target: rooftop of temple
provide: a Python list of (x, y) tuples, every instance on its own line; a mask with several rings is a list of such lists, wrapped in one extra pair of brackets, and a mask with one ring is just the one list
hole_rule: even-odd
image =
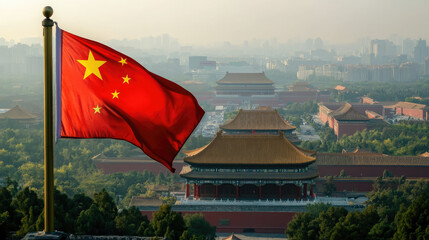
[(281, 131), (276, 135), (267, 135), (247, 134), (235, 135), (223, 134), (221, 129), (211, 143), (201, 148), (184, 152), (187, 156), (184, 158), (184, 162), (191, 164), (218, 165), (244, 165), (248, 166), (253, 165), (265, 167), (275, 165), (309, 165), (317, 160), (308, 153), (310, 152), (304, 151), (297, 147), (288, 140)]
[(369, 118), (355, 110), (350, 103), (347, 102), (339, 108), (332, 112), (331, 115), (337, 120), (347, 121), (354, 120), (369, 120)]
[(15, 107), (4, 113), (0, 114), (0, 119), (7, 119), (24, 120), (34, 120), (37, 118), (36, 116), (29, 113), (20, 108), (17, 104)]
[(319, 91), (307, 82), (297, 82), (290, 86), (289, 87), (289, 91), (296, 92), (314, 92)]
[(256, 110), (246, 110), (240, 109), (237, 115), (232, 119), (228, 121), (224, 124), (220, 126), (221, 129), (226, 130), (295, 130), (296, 128), (283, 119), (277, 111), (270, 108), (263, 108)]
[(260, 73), (229, 73), (227, 72), (225, 76), (221, 79), (216, 82), (219, 84), (273, 84), (273, 81), (272, 81), (266, 77), (264, 72)]

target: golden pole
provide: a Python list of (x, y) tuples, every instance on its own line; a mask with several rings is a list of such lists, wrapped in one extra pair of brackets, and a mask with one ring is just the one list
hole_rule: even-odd
[(54, 231), (54, 168), (53, 164), (54, 160), (53, 147), (54, 138), (53, 129), (53, 83), (52, 38), (52, 29), (54, 22), (49, 18), (53, 15), (53, 10), (50, 6), (46, 6), (43, 10), (43, 14), (46, 18), (42, 21), (44, 40), (44, 166), (44, 173), (45, 177), (44, 186), (44, 215), (45, 225), (44, 229), (45, 233), (50, 233)]

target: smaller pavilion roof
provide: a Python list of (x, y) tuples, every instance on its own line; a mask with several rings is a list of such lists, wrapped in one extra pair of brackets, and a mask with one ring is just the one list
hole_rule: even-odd
[(341, 85), (337, 85), (337, 87), (336, 85), (334, 89), (338, 91), (345, 91), (346, 89), (346, 87)]
[(228, 165), (295, 165), (308, 164), (315, 162), (316, 158), (310, 156), (309, 152), (303, 152), (289, 141), (281, 131), (279, 135), (260, 135), (246, 134), (234, 135), (222, 134), (222, 131), (219, 131), (211, 143), (202, 148), (186, 152), (188, 156), (184, 158), (184, 162), (191, 164)]
[(36, 119), (37, 117), (23, 110), (17, 105), (8, 111), (2, 114), (0, 114), (0, 118), (6, 119), (25, 120), (29, 120)]
[(281, 117), (277, 110), (268, 109), (254, 110), (246, 110), (240, 109), (237, 115), (231, 120), (220, 126), (221, 129), (228, 130), (293, 130), (297, 128), (290, 124)]
[(227, 72), (225, 76), (221, 79), (216, 82), (219, 84), (273, 84), (274, 82), (269, 79), (265, 76), (264, 72), (260, 73), (229, 73)]
[(425, 153), (419, 155), (419, 156), (424, 157), (429, 157), (429, 152), (426, 151)]
[(366, 116), (358, 112), (353, 108), (351, 104), (346, 102), (345, 104), (330, 114), (337, 120), (343, 120), (347, 121), (347, 120), (351, 121), (356, 120), (368, 120), (370, 119)]
[(227, 237), (222, 239), (223, 240), (241, 240), (241, 238), (239, 238), (233, 234)]

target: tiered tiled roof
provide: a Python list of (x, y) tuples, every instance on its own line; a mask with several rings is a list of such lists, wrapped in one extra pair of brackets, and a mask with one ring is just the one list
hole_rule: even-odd
[(370, 119), (366, 116), (358, 112), (353, 108), (351, 104), (346, 102), (345, 104), (336, 110), (330, 113), (336, 120), (351, 121), (368, 120)]
[(0, 114), (0, 120), (1, 118), (6, 119), (25, 120), (32, 120), (37, 118), (37, 117), (23, 110), (17, 105), (8, 111), (2, 114)]
[(279, 114), (277, 110), (270, 110), (272, 109), (264, 110), (244, 110), (240, 109), (237, 115), (231, 120), (220, 126), (221, 129), (228, 130), (292, 130), (296, 129), (296, 128), (283, 119)]
[(224, 134), (220, 131), (210, 144), (202, 148), (192, 151), (187, 151), (188, 156), (184, 158), (184, 162), (191, 164), (228, 165), (241, 165), (245, 166), (252, 165), (264, 166), (277, 165), (307, 165), (314, 162), (316, 159), (308, 154), (308, 152), (304, 152), (287, 140), (282, 132), (277, 135), (232, 135)]
[(260, 73), (229, 73), (227, 72), (225, 76), (221, 79), (216, 82), (219, 84), (273, 84), (273, 81), (269, 80), (265, 75), (264, 72)]

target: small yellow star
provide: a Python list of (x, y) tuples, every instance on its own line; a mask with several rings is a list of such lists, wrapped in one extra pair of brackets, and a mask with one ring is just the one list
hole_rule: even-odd
[(121, 60), (119, 61), (118, 62), (122, 64), (123, 67), (125, 63), (126, 64), (127, 64), (126, 59), (127, 61), (126, 57), (125, 59), (121, 57)]
[(125, 83), (129, 84), (129, 80), (132, 79), (128, 77), (128, 75), (125, 76), (127, 77), (122, 77), (124, 81), (122, 82)]
[(113, 95), (112, 99), (116, 98), (120, 99), (119, 98), (118, 96), (120, 92), (117, 92), (116, 89), (114, 93), (110, 93)]
[(89, 51), (89, 53), (88, 60), (76, 60), (86, 68), (84, 76), (83, 80), (84, 79), (85, 79), (92, 74), (96, 75), (96, 76), (102, 80), (102, 77), (100, 73), (99, 69), (106, 61), (99, 60), (95, 60), (93, 55), (91, 51)]
[(93, 107), (94, 111), (94, 114), (99, 113), (100, 115), (100, 109), (102, 108), (97, 105), (94, 109)]

